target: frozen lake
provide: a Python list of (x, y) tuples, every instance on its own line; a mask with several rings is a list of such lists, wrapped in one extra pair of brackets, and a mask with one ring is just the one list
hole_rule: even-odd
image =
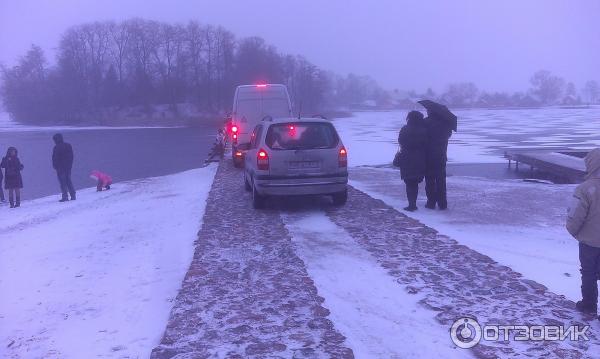
[[(540, 109), (496, 110), (486, 110), (480, 109), (455, 111), (459, 119), (458, 130), (451, 138), (448, 155), (451, 163), (506, 163), (502, 156), (506, 149), (544, 148), (552, 149), (559, 148), (589, 149), (600, 145), (600, 107), (575, 109), (548, 108)], [(349, 150), (349, 157), (351, 166), (370, 165), (382, 165), (390, 163), (397, 148), (397, 137), (399, 129), (405, 124), (405, 118), (408, 111), (382, 111), (378, 112), (356, 112), (353, 117), (333, 120)], [(387, 158), (379, 153), (388, 153)]]

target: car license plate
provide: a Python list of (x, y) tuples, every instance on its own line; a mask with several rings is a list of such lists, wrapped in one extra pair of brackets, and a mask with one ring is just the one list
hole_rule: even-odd
[(288, 165), (289, 170), (290, 169), (310, 169), (319, 168), (319, 162), (317, 161), (290, 161)]

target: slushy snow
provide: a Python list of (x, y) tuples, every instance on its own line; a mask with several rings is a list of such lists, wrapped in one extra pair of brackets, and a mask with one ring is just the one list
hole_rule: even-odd
[(166, 325), (171, 307), (191, 260), (197, 232), (200, 228), (207, 196), (216, 170), (216, 165), (174, 175), (115, 184), (110, 191), (96, 193), (95, 188), (80, 191), (76, 202), (58, 203), (58, 196), (23, 202), (20, 209), (0, 208), (0, 346), (0, 358), (92, 358), (148, 357), (152, 348), (158, 344)]

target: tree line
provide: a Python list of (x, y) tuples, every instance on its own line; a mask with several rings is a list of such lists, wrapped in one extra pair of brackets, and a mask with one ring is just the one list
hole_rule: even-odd
[(180, 103), (193, 104), (198, 111), (209, 115), (222, 114), (230, 109), (234, 88), (238, 85), (266, 82), (287, 84), (295, 108), (315, 112), (372, 97), (367, 91), (380, 91), (379, 87), (371, 78), (352, 75), (342, 77), (319, 68), (301, 56), (284, 54), (258, 37), (237, 39), (231, 32), (221, 27), (205, 25), (192, 21), (186, 24), (173, 24), (141, 19), (132, 19), (121, 22), (96, 22), (70, 27), (61, 37), (54, 64), (49, 65), (43, 50), (34, 44), (15, 67), (1, 67), (1, 93), (5, 109), (18, 121), (24, 123), (60, 123), (71, 124), (87, 122), (99, 113), (109, 113), (126, 108), (138, 107), (152, 111), (153, 106), (166, 105), (175, 110)]
[(16, 120), (23, 123), (40, 124), (64, 123), (69, 124), (96, 122), (98, 118), (112, 116), (124, 110), (133, 108), (150, 115), (159, 105), (177, 116), (179, 104), (192, 104), (195, 117), (222, 116), (230, 109), (235, 85), (266, 82), (287, 84), (294, 108), (310, 114), (340, 108), (350, 109), (371, 108), (385, 109), (414, 107), (417, 100), (424, 98), (437, 100), (453, 107), (531, 107), (549, 105), (576, 105), (600, 102), (600, 87), (597, 81), (588, 81), (579, 92), (573, 84), (547, 71), (538, 71), (530, 79), (531, 87), (528, 91), (511, 93), (480, 91), (473, 82), (452, 83), (440, 94), (430, 89), (425, 92), (386, 90), (370, 77), (351, 74), (343, 76), (321, 69), (301, 56), (283, 54), (259, 37), (237, 38), (223, 27), (204, 25), (194, 21), (184, 24), (174, 24), (142, 19), (132, 19), (120, 22), (93, 22), (72, 27), (63, 32), (56, 51), (56, 59), (50, 64), (41, 48), (33, 45), (14, 67), (0, 66), (0, 91), (5, 109)]
[(472, 82), (453, 83), (447, 86), (443, 92), (437, 93), (429, 87), (425, 93), (418, 93), (412, 90), (401, 94), (397, 89), (380, 100), (394, 107), (408, 107), (417, 100), (423, 98), (436, 100), (452, 107), (475, 108), (537, 107), (557, 105), (568, 106), (576, 106), (600, 103), (600, 84), (594, 80), (587, 81), (579, 91), (574, 84), (546, 70), (541, 70), (534, 73), (530, 79), (530, 87), (527, 91), (506, 92), (482, 91)]

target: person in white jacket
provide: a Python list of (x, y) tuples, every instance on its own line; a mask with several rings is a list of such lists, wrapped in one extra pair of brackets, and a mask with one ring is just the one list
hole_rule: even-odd
[(581, 267), (581, 284), (582, 300), (576, 303), (577, 309), (582, 312), (597, 315), (598, 288), (597, 282), (600, 278), (600, 148), (595, 148), (585, 157), (585, 161), (587, 173), (585, 181), (577, 187), (573, 196), (573, 202), (569, 209), (566, 227), (570, 234), (579, 241), (579, 256)]

